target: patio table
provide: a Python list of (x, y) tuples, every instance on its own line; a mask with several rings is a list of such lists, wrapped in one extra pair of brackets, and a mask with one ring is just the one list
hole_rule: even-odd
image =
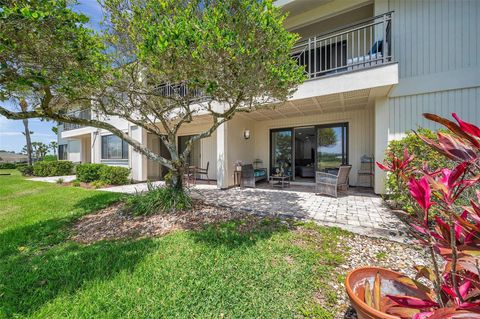
[(281, 176), (271, 175), (270, 178), (273, 182), (272, 186), (274, 187), (278, 187), (283, 188), (286, 186), (290, 186), (290, 176)]

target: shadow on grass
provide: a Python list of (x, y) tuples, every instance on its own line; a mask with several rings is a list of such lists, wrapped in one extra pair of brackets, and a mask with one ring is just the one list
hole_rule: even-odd
[(99, 192), (94, 195), (80, 200), (76, 204), (75, 202), (74, 208), (84, 213), (87, 212), (93, 212), (104, 208), (120, 200), (126, 196), (118, 193), (108, 192)]
[(69, 241), (69, 227), (75, 219), (87, 213), (101, 209), (118, 200), (119, 196), (115, 194), (105, 193), (99, 193), (75, 203), (73, 213), (67, 217), (58, 219), (53, 219), (4, 231), (0, 235), (0, 317), (10, 318), (17, 316), (26, 316), (33, 313), (47, 303), (61, 294), (71, 294), (90, 282), (96, 280), (107, 280), (115, 276), (122, 271), (132, 271), (135, 267), (155, 246), (154, 242), (149, 240), (101, 242), (91, 245), (82, 245)]
[[(101, 242), (91, 245), (82, 245), (72, 242), (65, 242), (65, 234), (61, 231), (57, 233), (47, 231), (57, 229), (63, 226), (62, 221), (53, 220), (0, 234), (0, 242), (3, 246), (2, 257), (0, 261), (0, 314), (8, 318), (18, 315), (29, 315), (60, 294), (71, 294), (92, 280), (107, 280), (112, 278), (121, 271), (132, 271), (138, 263), (154, 248), (155, 244), (150, 240)], [(22, 243), (27, 241), (29, 245), (13, 247), (18, 242), (17, 235), (23, 237)], [(44, 241), (40, 238), (45, 234)], [(5, 251), (4, 247), (8, 247)]]

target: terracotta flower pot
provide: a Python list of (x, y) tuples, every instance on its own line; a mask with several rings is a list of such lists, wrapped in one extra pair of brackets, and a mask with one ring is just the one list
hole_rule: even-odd
[(357, 296), (356, 291), (357, 287), (363, 286), (367, 278), (374, 278), (377, 273), (379, 273), (382, 280), (394, 280), (402, 276), (401, 274), (384, 268), (376, 267), (361, 267), (363, 268), (358, 268), (348, 273), (345, 283), (346, 290), (352, 305), (357, 312), (358, 319), (396, 319), (400, 319), (400, 317), (386, 314), (375, 309), (369, 306)]

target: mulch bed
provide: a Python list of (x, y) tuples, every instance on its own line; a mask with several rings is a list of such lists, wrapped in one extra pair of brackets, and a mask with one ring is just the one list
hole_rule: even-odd
[(204, 205), (198, 202), (192, 210), (146, 216), (134, 216), (124, 213), (123, 208), (123, 203), (119, 203), (111, 206), (96, 213), (85, 216), (75, 223), (73, 228), (74, 232), (72, 239), (78, 242), (87, 244), (102, 240), (113, 240), (129, 238), (157, 237), (162, 236), (177, 230), (201, 230), (205, 225), (221, 223), (230, 220), (241, 218), (253, 222), (244, 224), (247, 227), (259, 218), (244, 213), (234, 212), (230, 210)]

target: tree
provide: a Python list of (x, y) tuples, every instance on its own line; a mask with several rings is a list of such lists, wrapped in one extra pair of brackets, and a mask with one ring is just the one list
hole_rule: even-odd
[[(31, 134), (33, 134), (34, 133), (29, 130), (29, 123), (27, 118), (26, 118), (22, 120), (24, 126), (24, 130), (23, 135), (25, 136), (26, 140), (26, 152), (28, 159), (28, 165), (32, 165), (32, 151)], [(27, 103), (25, 99), (21, 99), (20, 102), (20, 107), (22, 112), (26, 112), (28, 108), (28, 107)]]
[[(35, 160), (42, 160), (48, 152), (49, 148), (47, 145), (41, 142), (33, 142), (31, 143), (32, 151), (32, 155)], [(27, 145), (25, 145), (22, 150), (22, 153), (26, 154), (27, 152)]]
[(53, 155), (57, 156), (58, 143), (54, 141), (51, 141), (48, 146), (51, 151), (52, 151)]
[(337, 135), (334, 129), (332, 128), (324, 128), (319, 131), (319, 135), (318, 139), (319, 143), (319, 146), (327, 147), (335, 145), (338, 141)]
[[(8, 34), (1, 39), (10, 38), (15, 45), (12, 53), (0, 52), (0, 59), (8, 62), (3, 73), (14, 74), (0, 83), (2, 92), (9, 92), (16, 89), (15, 78), (21, 78), (38, 97), (40, 107), (30, 112), (14, 112), (0, 106), (0, 113), (9, 118), (46, 117), (60, 122), (75, 123), (105, 129), (122, 138), (140, 153), (170, 169), (173, 175), (171, 186), (181, 189), (183, 171), (193, 143), (198, 140), (209, 136), (221, 125), (232, 118), (238, 112), (248, 112), (268, 104), (284, 102), (304, 77), (303, 72), (290, 57), (290, 51), (298, 37), (286, 31), (283, 26), (284, 15), (268, 0), (104, 0), (103, 4), (106, 15), (104, 34), (107, 43), (103, 47), (100, 38), (84, 26), (85, 17), (67, 9), (65, 0), (47, 4), (43, 1), (34, 1), (29, 14), (25, 14), (18, 4), (0, 13), (4, 16), (0, 23), (7, 25), (21, 24), (20, 31), (7, 27)], [(169, 151), (171, 159), (162, 157), (104, 120), (104, 116), (118, 116), (159, 137)], [(181, 154), (177, 148), (176, 141), (181, 126), (192, 122), (197, 115), (208, 116), (212, 124), (208, 129), (192, 137)], [(81, 119), (64, 112), (73, 106), (81, 104), (100, 115), (94, 119)], [(33, 13), (48, 8), (48, 19), (34, 18)], [(105, 62), (104, 47), (108, 47), (109, 59)], [(33, 64), (28, 60), (40, 55), (40, 59)], [(29, 43), (34, 42), (33, 46), (25, 44), (24, 37), (30, 37)], [(12, 1), (24, 5), (33, 1)], [(21, 69), (9, 67), (14, 64), (23, 65)]]

